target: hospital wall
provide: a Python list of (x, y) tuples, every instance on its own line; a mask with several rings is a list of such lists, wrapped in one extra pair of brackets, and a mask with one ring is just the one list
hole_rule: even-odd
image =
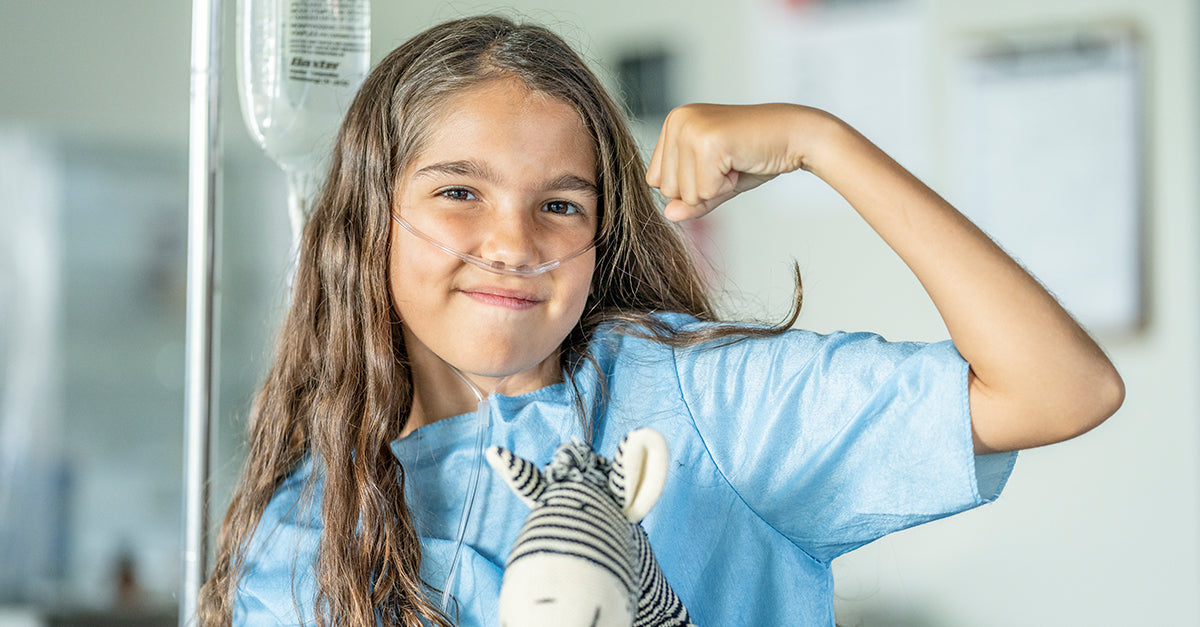
[[(952, 64), (964, 40), (986, 33), (1077, 25), (1123, 23), (1138, 33), (1142, 51), (1144, 321), (1134, 327), (1096, 332), (1126, 380), (1127, 400), (1117, 415), (1099, 429), (1069, 443), (1023, 453), (1002, 499), (977, 511), (891, 536), (835, 561), (838, 612), (843, 625), (1065, 625), (1200, 624), (1200, 354), (1200, 96), (1197, 92), (1200, 10), (1185, 0), (927, 0), (912, 5), (930, 39), (923, 57), (930, 155), (920, 175), (954, 201), (962, 183), (953, 179), (948, 93)], [(24, 128), (64, 149), (172, 155), (183, 163), (187, 132), (189, 12), (183, 3), (46, 1), (0, 4), (0, 46), (9, 62), (0, 65), (0, 129)], [(717, 269), (729, 313), (769, 319), (781, 317), (789, 303), (792, 259), (799, 264), (805, 283), (805, 306), (798, 325), (817, 330), (874, 330), (891, 339), (942, 340), (946, 330), (916, 280), (850, 209), (836, 201), (795, 203), (764, 188), (737, 200), (707, 220), (698, 232)], [(550, 24), (579, 46), (615, 85), (612, 60), (630, 50), (667, 49), (674, 59), (673, 101), (747, 102), (756, 98), (755, 67), (770, 63), (756, 37), (761, 5), (751, 0), (674, 2), (513, 2), (509, 10), (492, 3), (376, 2), (373, 7), (373, 59), (436, 20), (497, 9)], [(95, 518), (76, 511), (70, 523), (76, 537), (72, 586), (94, 601), (104, 595), (101, 579), (120, 536), (160, 538), (132, 551), (158, 582), (145, 584), (161, 596), (174, 585), (178, 444), (182, 392), (165, 384), (157, 393), (168, 411), (92, 410), (80, 417), (81, 400), (66, 399), (58, 421), (78, 473), (76, 497), (103, 515)], [(282, 178), (243, 133), (230, 69), (223, 96), (226, 169), (221, 427), (217, 495), (223, 499), (239, 455), (237, 444), (253, 384), (262, 371), (283, 297), (282, 267), (287, 244)], [(139, 490), (153, 490), (163, 503), (141, 522), (105, 507), (130, 490), (137, 473), (162, 475), (136, 481)], [(182, 374), (182, 321), (156, 332), (158, 368)], [(76, 369), (104, 367), (81, 357), (82, 347), (60, 346), (67, 388)], [(117, 402), (94, 377), (88, 390), (77, 392), (91, 406)], [(153, 456), (126, 454), (131, 441), (161, 451)], [(653, 140), (652, 123), (638, 126), (640, 136)], [(63, 301), (96, 297), (87, 290)]]

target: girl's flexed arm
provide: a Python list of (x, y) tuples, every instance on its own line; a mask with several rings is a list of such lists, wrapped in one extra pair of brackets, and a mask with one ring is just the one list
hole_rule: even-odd
[(965, 217), (852, 128), (825, 112), (797, 105), (769, 104), (748, 106), (690, 105), (674, 110), (666, 121), (650, 163), (647, 180), (668, 198), (667, 217), (678, 221), (703, 215), (730, 198), (781, 173), (804, 169), (818, 176), (842, 195), (913, 271), (937, 307), (958, 350), (970, 365), (969, 396), (976, 451), (980, 453), (1033, 447), (1069, 439), (1095, 427), (1117, 410), (1124, 398), (1123, 381), (1101, 350), (1061, 307), (1050, 294)]

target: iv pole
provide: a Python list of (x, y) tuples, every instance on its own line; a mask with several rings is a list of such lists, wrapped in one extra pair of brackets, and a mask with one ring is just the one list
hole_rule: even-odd
[(179, 626), (195, 625), (199, 591), (207, 575), (210, 430), (214, 395), (214, 303), (218, 245), (216, 230), (219, 215), (218, 198), (219, 168), (219, 97), (221, 0), (193, 0), (191, 54), (189, 155), (188, 255), (187, 272), (186, 365), (184, 459), (184, 539), (179, 614)]

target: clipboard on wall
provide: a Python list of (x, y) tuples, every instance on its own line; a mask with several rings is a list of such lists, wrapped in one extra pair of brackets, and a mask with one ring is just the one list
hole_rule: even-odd
[(1047, 287), (1084, 326), (1098, 333), (1132, 333), (1144, 327), (1147, 309), (1143, 249), (1144, 176), (1142, 58), (1138, 37), (1131, 27), (1104, 26), (972, 37), (965, 45), (950, 76), (949, 168), (958, 206)]

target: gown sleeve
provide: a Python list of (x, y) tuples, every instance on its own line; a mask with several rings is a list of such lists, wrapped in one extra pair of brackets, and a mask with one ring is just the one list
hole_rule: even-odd
[(677, 350), (675, 362), (683, 400), (718, 469), (738, 494), (758, 515), (816, 559), (826, 561), (894, 531), (937, 519), (992, 501), (999, 495), (1015, 461), (1015, 453), (974, 456), (967, 390), (967, 365), (950, 341), (933, 344), (887, 342), (877, 335), (862, 333), (817, 334), (804, 331), (791, 331), (773, 338), (744, 340), (723, 347)]

